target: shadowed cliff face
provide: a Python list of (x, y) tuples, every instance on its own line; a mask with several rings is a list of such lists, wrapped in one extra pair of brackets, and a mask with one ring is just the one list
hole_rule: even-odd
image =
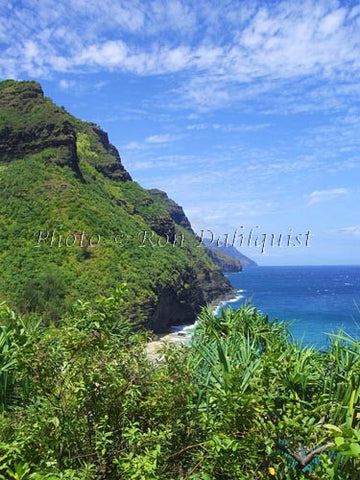
[(96, 144), (98, 155), (96, 160), (93, 164), (98, 171), (112, 180), (123, 181), (131, 180), (130, 174), (126, 171), (121, 162), (121, 159), (118, 151), (115, 146), (110, 143), (108, 138), (108, 134), (95, 124), (91, 123), (87, 125), (96, 136), (98, 141), (93, 142)]
[[(145, 324), (158, 332), (167, 330), (173, 324), (193, 322), (202, 305), (231, 294), (232, 290), (228, 282), (207, 255), (204, 247), (199, 244), (181, 207), (167, 197), (165, 193), (157, 190), (147, 191), (134, 182), (122, 164), (118, 151), (109, 141), (107, 134), (94, 124), (80, 121), (45, 97), (40, 85), (35, 82), (0, 81), (0, 226), (0, 264), (3, 272), (0, 278), (0, 298), (24, 313), (35, 312), (49, 320), (59, 318), (77, 298), (91, 299), (95, 296), (109, 295), (119, 283), (127, 282), (128, 294), (122, 313), (138, 324)], [(91, 236), (101, 239), (95, 246), (88, 241)], [(85, 245), (80, 245), (81, 232), (85, 233)], [(70, 236), (75, 242), (64, 241)]]
[(22, 158), (27, 155), (37, 153), (49, 148), (55, 148), (61, 151), (58, 157), (59, 163), (68, 165), (78, 173), (78, 161), (76, 151), (76, 134), (75, 129), (70, 123), (63, 112), (44, 96), (41, 86), (35, 82), (18, 82), (8, 81), (2, 83), (0, 99), (0, 161), (7, 161)]
[[(69, 165), (75, 173), (79, 175), (79, 170), (77, 150), (77, 126), (78, 122), (63, 109), (58, 107), (45, 97), (41, 87), (37, 82), (22, 82), (6, 81), (1, 84), (0, 99), (0, 161), (8, 161), (53, 148), (58, 150), (58, 155), (54, 160), (61, 165)], [(91, 136), (96, 138), (93, 142), (97, 144), (97, 161), (95, 166), (97, 170), (113, 180), (125, 181), (132, 179), (122, 165), (117, 149), (109, 143), (107, 134), (94, 124), (87, 124), (83, 121), (83, 125)]]
[(171, 218), (175, 223), (189, 231), (189, 232), (194, 233), (192, 229), (189, 221), (184, 212), (183, 208), (175, 202), (169, 198), (166, 192), (162, 191), (158, 189), (150, 189), (149, 192), (152, 198), (160, 203), (164, 205), (169, 214)]

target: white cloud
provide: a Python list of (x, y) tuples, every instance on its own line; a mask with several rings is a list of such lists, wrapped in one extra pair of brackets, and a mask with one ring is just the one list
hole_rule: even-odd
[(142, 152), (146, 155), (146, 161), (145, 159), (137, 163), (137, 169), (144, 167), (145, 163), (152, 164), (153, 160), (149, 160), (149, 154), (151, 154), (151, 150), (148, 149), (154, 149), (155, 146), (162, 146), (175, 141), (180, 138), (180, 135), (166, 134), (155, 134), (147, 137), (141, 141), (131, 141), (121, 146), (121, 151), (134, 151), (138, 154)]
[(127, 57), (128, 53), (127, 47), (122, 41), (119, 40), (115, 41), (107, 41), (100, 45), (95, 44), (90, 46), (86, 48), (73, 60), (75, 64), (84, 65), (82, 64), (87, 64), (91, 65), (95, 64), (100, 65), (106, 67), (113, 67), (117, 65), (121, 65)]
[(135, 141), (131, 141), (121, 147), (122, 150), (140, 150), (144, 148), (144, 144), (140, 142)]
[(154, 135), (148, 136), (145, 140), (146, 143), (155, 144), (162, 144), (171, 142), (175, 141), (180, 137), (176, 135), (166, 134), (157, 134), (159, 135)]
[(319, 27), (319, 31), (326, 36), (334, 33), (342, 25), (347, 14), (346, 8), (340, 8), (325, 16), (320, 23)]
[(336, 232), (342, 234), (342, 235), (353, 236), (360, 236), (360, 226), (351, 226), (349, 227), (345, 227), (337, 230)]
[(311, 193), (312, 194), (307, 195), (308, 201), (308, 205), (312, 205), (321, 202), (335, 199), (341, 196), (345, 195), (349, 193), (349, 190), (346, 188), (333, 188), (335, 189), (316, 190)]
[(215, 123), (211, 124), (203, 123), (198, 123), (196, 124), (190, 124), (186, 126), (186, 130), (198, 131), (212, 129), (230, 133), (237, 132), (254, 132), (265, 129), (270, 127), (270, 123), (252, 124), (223, 124)]
[(59, 82), (59, 87), (64, 90), (68, 90), (74, 88), (74, 87), (76, 84), (76, 82), (72, 80), (65, 79), (61, 79)]
[[(137, 0), (131, 2), (121, 1), (71, 0), (66, 6), (52, 0), (24, 0), (21, 5), (5, 2), (0, 6), (1, 36), (5, 44), (1, 58), (0, 73), (3, 77), (27, 75), (46, 77), (56, 72), (112, 71), (129, 72), (139, 75), (147, 75), (191, 72), (191, 75), (178, 79), (178, 93), (189, 101), (201, 108), (219, 107), (233, 102), (242, 101), (280, 86), (281, 92), (296, 91), (296, 83), (303, 78), (326, 80), (337, 78), (340, 83), (355, 79), (360, 73), (359, 7), (339, 7), (339, 2), (307, 0), (301, 3), (285, 1), (267, 5), (259, 1), (217, 6), (211, 1), (190, 2), (178, 0), (141, 2)], [(310, 105), (317, 105), (314, 97)], [(341, 95), (351, 94), (352, 90)]]
[(220, 130), (226, 132), (232, 133), (233, 132), (255, 132), (261, 130), (266, 129), (270, 127), (270, 123), (252, 124), (248, 123), (250, 124), (213, 124), (212, 127), (216, 130)]

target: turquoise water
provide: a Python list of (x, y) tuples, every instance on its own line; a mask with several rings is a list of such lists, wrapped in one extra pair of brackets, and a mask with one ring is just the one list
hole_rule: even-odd
[(319, 348), (325, 347), (328, 341), (327, 333), (337, 332), (341, 327), (352, 336), (360, 337), (360, 312), (357, 305), (360, 309), (360, 266), (289, 266), (285, 267), (262, 267), (246, 268), (243, 272), (228, 274), (228, 279), (241, 297), (230, 303), (235, 308), (240, 307), (247, 300), (271, 318), (277, 318), (284, 321), (294, 321), (291, 330), (296, 340), (302, 340), (307, 344), (313, 344)]

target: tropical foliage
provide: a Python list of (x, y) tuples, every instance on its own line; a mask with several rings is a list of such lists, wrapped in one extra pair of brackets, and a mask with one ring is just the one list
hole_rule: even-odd
[(91, 303), (77, 302), (56, 326), (33, 320), (24, 320), (2, 303), (0, 316), (0, 479), (127, 479), (132, 480), (321, 479), (350, 480), (359, 478), (360, 468), (359, 396), (360, 392), (360, 342), (342, 335), (332, 337), (329, 349), (323, 352), (296, 344), (289, 335), (287, 325), (269, 319), (248, 305), (237, 311), (225, 309), (217, 319), (209, 308), (202, 311), (191, 345), (186, 346), (168, 345), (155, 358), (147, 358), (145, 347), (149, 335), (126, 320), (122, 313), (128, 295), (122, 286), (109, 297), (102, 297)]

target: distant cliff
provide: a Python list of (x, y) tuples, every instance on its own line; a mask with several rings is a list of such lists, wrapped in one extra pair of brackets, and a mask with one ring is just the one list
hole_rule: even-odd
[(237, 259), (225, 254), (221, 251), (215, 249), (207, 248), (206, 251), (207, 253), (214, 262), (220, 268), (223, 273), (239, 272), (242, 271), (242, 267), (241, 262)]
[[(250, 267), (257, 266), (257, 263), (237, 250), (234, 246), (230, 245), (225, 245), (217, 246), (217, 242), (211, 242), (209, 239), (205, 238), (202, 241), (205, 246), (213, 252), (217, 254), (222, 254), (231, 258), (239, 262), (242, 268), (245, 267)], [(227, 270), (230, 271), (236, 271), (234, 270)]]
[(0, 297), (24, 313), (35, 312), (49, 320), (57, 320), (77, 298), (85, 299), (108, 294), (120, 283), (126, 282), (128, 293), (123, 307), (125, 315), (137, 323), (147, 325), (156, 331), (166, 330), (169, 325), (193, 321), (202, 306), (209, 302), (231, 295), (232, 289), (228, 281), (207, 254), (204, 246), (198, 249), (198, 242), (181, 207), (159, 190), (147, 191), (134, 182), (122, 164), (118, 151), (109, 141), (107, 134), (95, 124), (80, 121), (45, 97), (38, 82), (0, 81), (0, 261), (2, 272), (0, 279)]

